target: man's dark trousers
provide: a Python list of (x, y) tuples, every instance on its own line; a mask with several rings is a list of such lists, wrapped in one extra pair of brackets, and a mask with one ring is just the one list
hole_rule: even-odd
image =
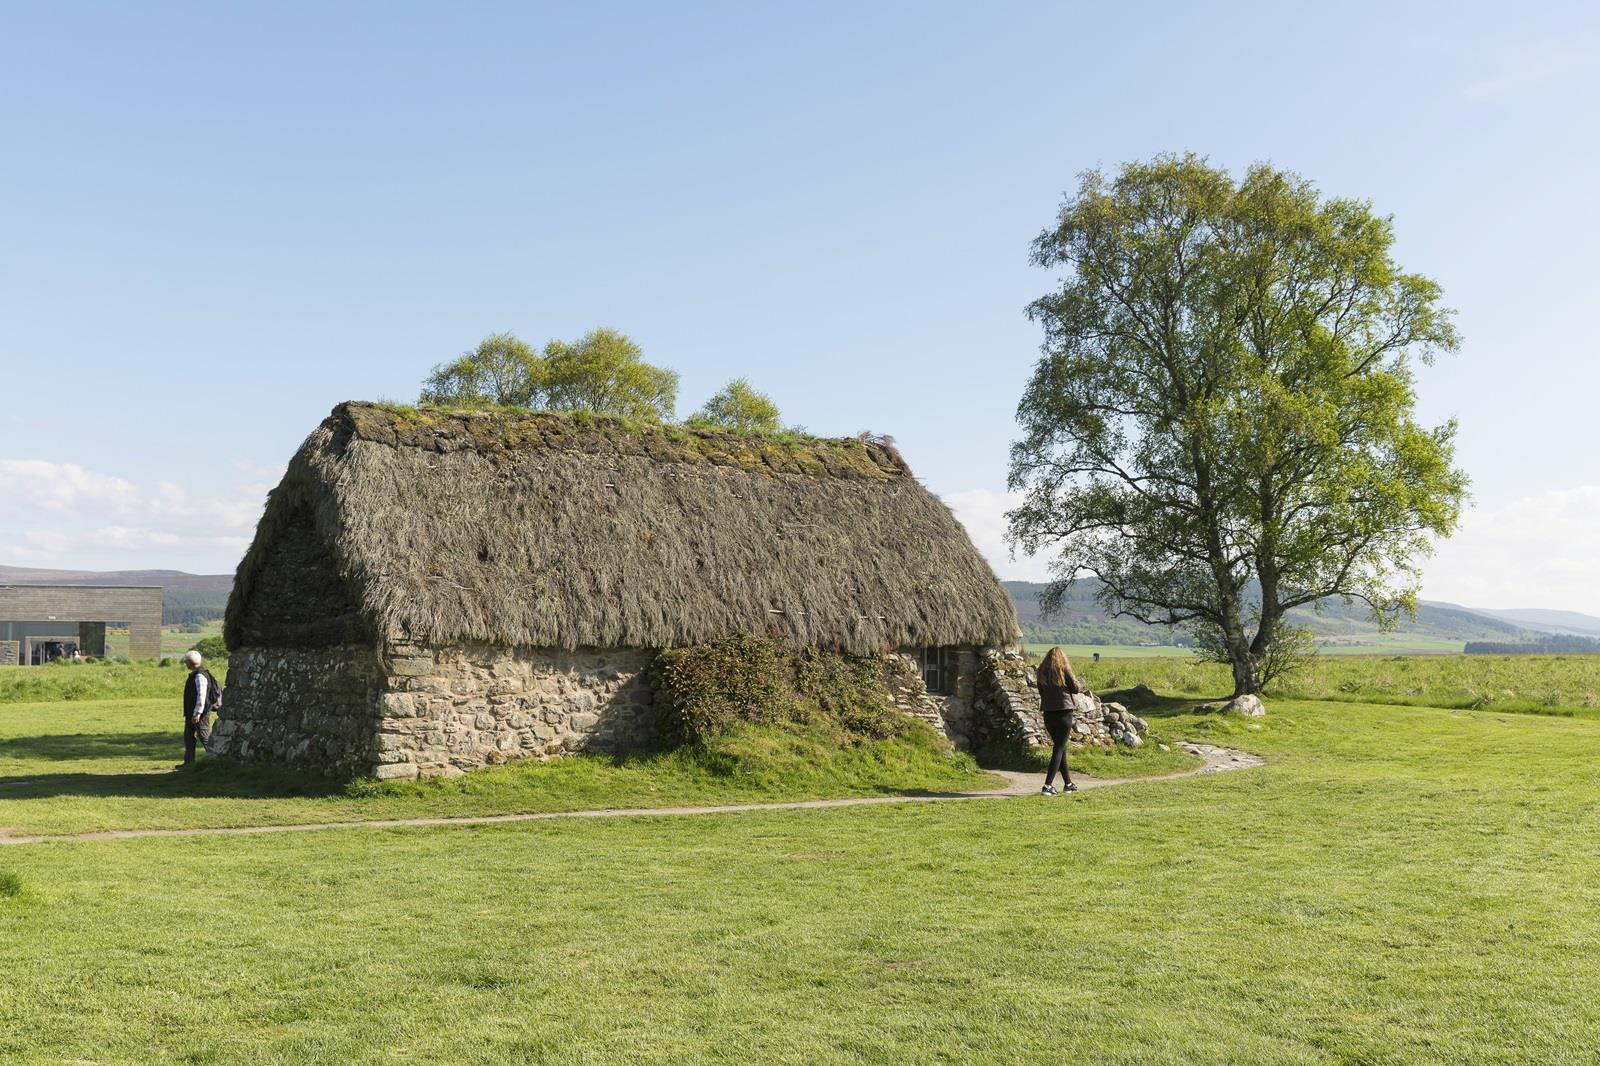
[(185, 766), (195, 762), (197, 737), (200, 744), (204, 744), (208, 741), (210, 729), (207, 715), (202, 714), (198, 720), (185, 716), (185, 722), (184, 739), (185, 743)]

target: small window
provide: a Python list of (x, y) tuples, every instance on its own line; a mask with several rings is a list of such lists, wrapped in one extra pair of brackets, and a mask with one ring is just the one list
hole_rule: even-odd
[(922, 657), (923, 680), (928, 693), (941, 695), (948, 694), (951, 690), (954, 657), (949, 648), (941, 647), (923, 648)]

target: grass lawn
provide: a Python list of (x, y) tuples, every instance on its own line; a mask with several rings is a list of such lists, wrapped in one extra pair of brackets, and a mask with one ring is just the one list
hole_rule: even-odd
[(348, 830), (282, 836), (53, 843), (0, 850), (0, 1062), (338, 1063), (417, 1062), (556, 1063), (1594, 1063), (1600, 1046), (1600, 722), (1586, 719), (1317, 702), (1276, 702), (1264, 724), (1175, 712), (1152, 724), (1168, 734), (1250, 748), (1269, 758), (1264, 769), (1120, 787), (1066, 798), (419, 830)]
[[(220, 761), (173, 773), (182, 755), (181, 716), (171, 698), (0, 705), (0, 834), (58, 834), (121, 828), (179, 828), (677, 805), (694, 805), (993, 788), (1003, 783), (980, 771), (968, 756), (947, 754), (929, 731), (906, 740), (847, 745), (827, 731), (744, 728), (708, 746), (615, 757), (583, 757), (494, 768), (451, 780), (346, 783), (279, 768)], [(1155, 757), (1125, 761), (1125, 773), (1159, 773), (1167, 767)]]
[[(61, 701), (68, 702), (138, 698), (163, 698), (172, 706), (178, 706), (186, 677), (184, 666), (170, 661), (164, 666), (153, 662), (115, 662), (101, 661), (62, 661), (38, 667), (0, 667), (0, 713), (7, 704)], [(207, 662), (207, 669), (221, 681), (226, 682), (226, 662)]]

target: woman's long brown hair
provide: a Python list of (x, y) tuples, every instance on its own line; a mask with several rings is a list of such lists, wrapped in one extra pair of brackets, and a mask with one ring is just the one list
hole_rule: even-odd
[(1037, 671), (1037, 680), (1040, 687), (1064, 688), (1071, 693), (1082, 692), (1082, 686), (1075, 674), (1066, 655), (1059, 646), (1055, 646), (1046, 654)]

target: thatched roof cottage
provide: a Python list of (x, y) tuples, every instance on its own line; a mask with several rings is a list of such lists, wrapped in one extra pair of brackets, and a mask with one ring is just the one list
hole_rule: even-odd
[(457, 412), (347, 402), (307, 438), (273, 493), (236, 579), (225, 627), (232, 655), (224, 711), (210, 751), (337, 772), (408, 778), (581, 748), (613, 749), (649, 740), (654, 728), (650, 689), (641, 676), (657, 651), (745, 631), (902, 662), (915, 684), (899, 689), (909, 708), (962, 742), (970, 737), (976, 650), (1015, 642), (1018, 628), (1011, 601), (948, 508), (916, 481), (891, 445), (870, 439), (792, 441), (630, 424), (602, 417), (528, 412)]

